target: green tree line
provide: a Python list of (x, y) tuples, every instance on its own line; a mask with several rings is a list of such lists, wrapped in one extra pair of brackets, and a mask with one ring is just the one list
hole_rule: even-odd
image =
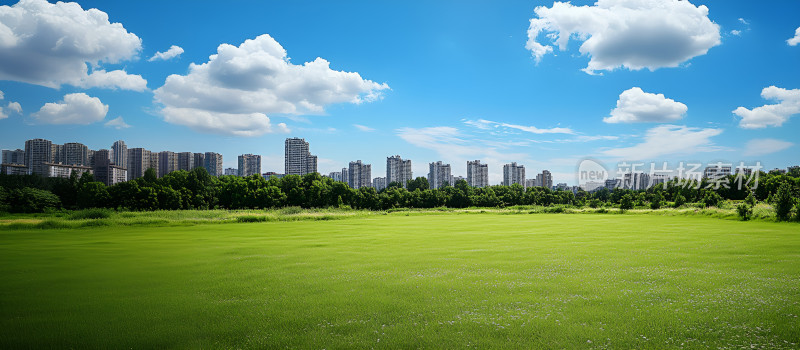
[(772, 201), (778, 197), (778, 189), (783, 185), (792, 207), (800, 196), (800, 176), (760, 173), (758, 186), (752, 191), (745, 186), (739, 189), (733, 175), (728, 178), (729, 186), (716, 188), (712, 183), (671, 180), (665, 185), (637, 191), (619, 188), (611, 190), (603, 189), (590, 193), (580, 190), (576, 193), (539, 187), (524, 188), (519, 185), (473, 188), (462, 180), (451, 186), (430, 190), (427, 179), (422, 176), (410, 181), (405, 188), (398, 183), (392, 183), (384, 190), (378, 192), (373, 188), (352, 189), (348, 185), (314, 173), (303, 176), (291, 175), (266, 179), (258, 175), (246, 177), (228, 176), (212, 177), (202, 167), (190, 171), (176, 171), (158, 179), (154, 170), (149, 168), (144, 177), (110, 186), (94, 180), (92, 175), (87, 173), (66, 178), (46, 178), (37, 176), (0, 175), (0, 211), (21, 212), (40, 212), (50, 208), (80, 209), (89, 208), (108, 208), (143, 211), (149, 210), (278, 208), (289, 206), (312, 208), (349, 206), (358, 209), (383, 210), (394, 208), (428, 208), (503, 207), (519, 205), (565, 205), (598, 207), (612, 204), (626, 210), (635, 206), (649, 206), (656, 209), (669, 202), (678, 206), (687, 203), (702, 203), (707, 206), (716, 206), (722, 200), (743, 200), (752, 194), (759, 201)]

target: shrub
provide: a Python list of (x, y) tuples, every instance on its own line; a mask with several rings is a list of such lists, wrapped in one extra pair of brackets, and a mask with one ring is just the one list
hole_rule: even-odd
[(626, 194), (621, 198), (620, 203), (620, 208), (621, 210), (625, 210), (632, 209), (633, 207), (633, 199), (631, 195), (630, 194)]
[(740, 218), (744, 221), (746, 221), (750, 219), (752, 215), (753, 211), (752, 206), (749, 205), (745, 203), (741, 203), (737, 208), (737, 211)]
[(683, 195), (679, 194), (678, 193), (675, 197), (674, 207), (677, 208), (685, 204), (686, 203), (686, 199)]
[(722, 199), (720, 195), (715, 192), (711, 191), (706, 193), (701, 203), (706, 207), (717, 207), (721, 201)]
[(95, 219), (100, 219), (109, 218), (111, 215), (111, 211), (107, 209), (94, 208), (92, 209), (87, 209), (73, 212), (69, 217), (70, 220)]
[(58, 196), (49, 191), (26, 187), (24, 188), (11, 191), (9, 201), (11, 211), (26, 213), (40, 213), (50, 208), (58, 208), (61, 206), (61, 202)]
[(800, 201), (798, 201), (795, 206), (795, 219), (796, 221), (800, 221)]
[(757, 202), (751, 191), (746, 198), (745, 200), (745, 204), (746, 203), (752, 207), (754, 207), (755, 206)]
[(662, 204), (663, 196), (659, 193), (657, 192), (653, 198), (650, 204), (650, 209), (655, 210), (660, 209), (660, 208)]
[(295, 206), (292, 206), (284, 208), (281, 210), (281, 214), (288, 215), (298, 214), (303, 212), (303, 210), (301, 207)]
[(792, 208), (794, 205), (794, 199), (791, 194), (791, 189), (789, 183), (782, 183), (773, 197), (773, 198), (777, 219), (780, 221), (785, 221), (789, 219)]
[(589, 201), (588, 205), (592, 208), (598, 208), (601, 204), (600, 200), (598, 199), (593, 199)]

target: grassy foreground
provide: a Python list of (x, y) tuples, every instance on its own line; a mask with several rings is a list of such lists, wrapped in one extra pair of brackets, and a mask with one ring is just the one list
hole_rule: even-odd
[(537, 214), (533, 215), (410, 215), (399, 213), (332, 220), (159, 227), (110, 226), (52, 230), (0, 230), (0, 348), (459, 348), (463, 347), (546, 348), (794, 348), (800, 347), (800, 237), (797, 224), (724, 220), (698, 216)]

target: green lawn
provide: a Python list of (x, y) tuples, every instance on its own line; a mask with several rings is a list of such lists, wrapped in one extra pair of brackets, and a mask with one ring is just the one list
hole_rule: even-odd
[(413, 215), (395, 214), (335, 220), (162, 227), (107, 227), (55, 230), (0, 230), (0, 348), (391, 348), (672, 348), (800, 348), (800, 226), (791, 223), (743, 222), (693, 216), (536, 214), (532, 215), (470, 214)]

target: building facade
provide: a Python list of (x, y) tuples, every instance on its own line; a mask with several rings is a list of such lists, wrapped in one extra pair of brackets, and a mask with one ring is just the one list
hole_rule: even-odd
[(526, 187), (525, 174), (525, 169), (523, 165), (519, 165), (515, 162), (504, 165), (503, 170), (503, 185), (507, 186), (511, 186), (513, 184), (519, 184), (524, 188)]
[(61, 164), (49, 163), (45, 163), (45, 165), (48, 169), (47, 177), (53, 177), (70, 178), (73, 173), (77, 173), (79, 177), (86, 173), (92, 174), (93, 172), (92, 168), (87, 166), (77, 165)]
[(242, 177), (253, 175), (261, 175), (261, 155), (243, 154), (238, 157), (238, 175)]
[(371, 164), (363, 164), (361, 160), (357, 160), (357, 161), (349, 163), (348, 176), (348, 184), (351, 188), (356, 189), (363, 187), (371, 187)]
[(14, 150), (2, 150), (2, 164), (8, 164), (25, 165), (25, 151), (21, 149)]
[(110, 155), (111, 163), (117, 166), (127, 169), (127, 150), (128, 148), (124, 141), (118, 140), (112, 144), (110, 151)]
[(93, 166), (94, 176), (95, 180), (103, 183), (108, 186), (111, 186), (118, 183), (127, 181), (127, 169), (117, 165), (112, 160), (112, 156), (113, 152), (108, 150), (99, 150), (95, 152), (95, 161)]
[(131, 180), (142, 177), (147, 169), (151, 168), (151, 158), (152, 152), (143, 148), (131, 148), (126, 152), (128, 153), (126, 162), (130, 165), (127, 169), (128, 174), (127, 178)]
[(224, 175), (227, 176), (238, 176), (239, 172), (238, 173), (238, 169), (234, 168), (225, 168), (224, 171)]
[(547, 189), (552, 189), (553, 187), (552, 173), (547, 170), (543, 170), (542, 173), (538, 174), (536, 180), (536, 185), (542, 187), (549, 188)]
[(386, 168), (386, 181), (387, 185), (394, 182), (399, 182), (404, 189), (407, 185), (407, 182), (413, 179), (411, 165), (411, 160), (404, 160), (398, 155), (395, 156), (387, 157)]
[(49, 176), (50, 168), (44, 164), (53, 162), (53, 145), (51, 141), (43, 139), (33, 139), (25, 141), (25, 164), (28, 168), (31, 174), (34, 174), (44, 176)]
[(453, 177), (451, 173), (451, 168), (450, 164), (445, 164), (441, 161), (429, 163), (428, 183), (431, 189), (438, 189), (443, 187), (447, 184), (453, 187)]
[(303, 175), (317, 172), (317, 156), (310, 154), (308, 142), (301, 138), (287, 138), (285, 141), (285, 175)]
[(177, 154), (177, 170), (181, 170), (190, 171), (194, 168), (194, 154), (191, 152), (181, 152)]
[(489, 186), (488, 164), (481, 164), (480, 160), (476, 160), (472, 161), (467, 161), (467, 181), (470, 186), (475, 187), (485, 187)]
[(174, 171), (178, 170), (178, 158), (176, 153), (169, 151), (163, 151), (158, 153), (158, 178), (162, 177)]
[(221, 154), (212, 152), (206, 152), (204, 156), (204, 165), (208, 173), (212, 176), (219, 176), (223, 175), (223, 158)]
[(377, 177), (373, 179), (372, 186), (379, 192), (387, 188), (387, 182), (385, 177)]

